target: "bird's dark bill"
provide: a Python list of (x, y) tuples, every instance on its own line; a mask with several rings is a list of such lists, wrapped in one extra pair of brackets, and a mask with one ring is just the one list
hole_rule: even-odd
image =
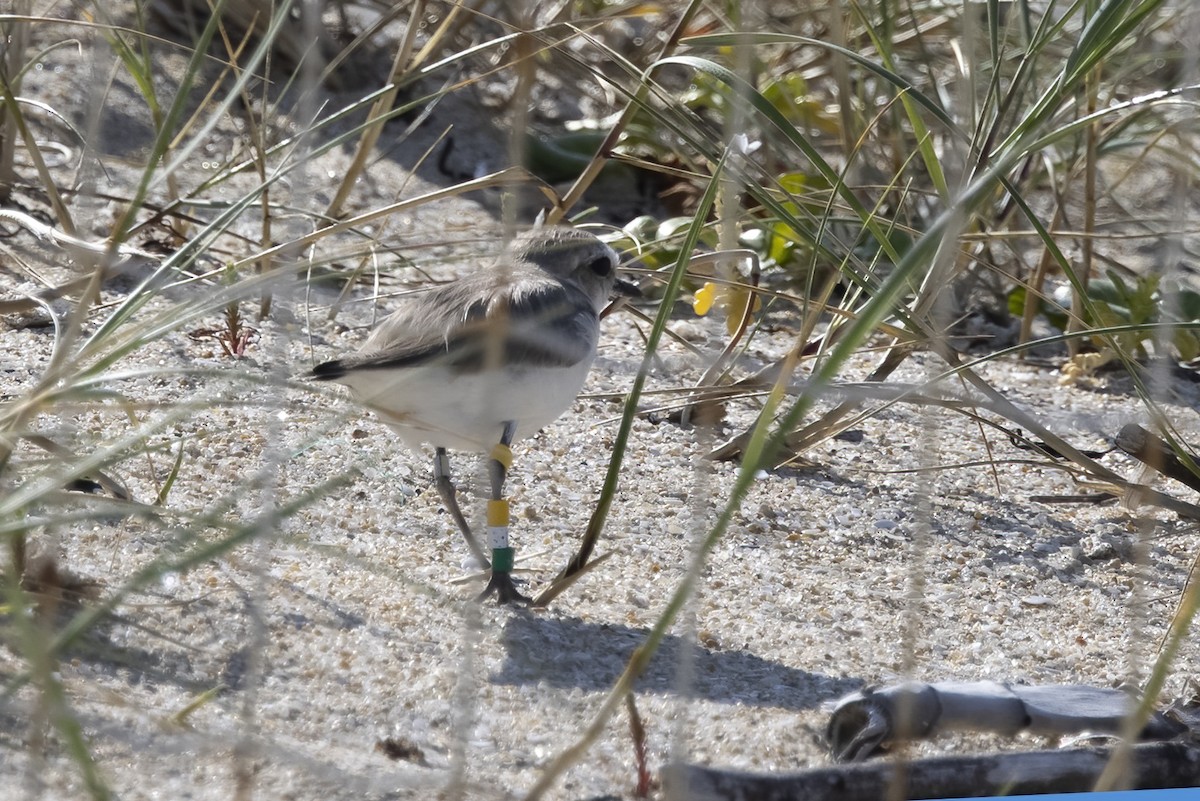
[(614, 282), (613, 294), (617, 296), (622, 296), (632, 298), (641, 298), (643, 294), (639, 286), (630, 281), (619, 278)]

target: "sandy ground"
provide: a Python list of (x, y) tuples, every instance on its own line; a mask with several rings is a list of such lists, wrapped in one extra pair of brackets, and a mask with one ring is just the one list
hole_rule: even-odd
[[(212, 340), (187, 335), (220, 319), (214, 311), (122, 358), (102, 384), (131, 400), (152, 451), (122, 460), (115, 471), (139, 501), (152, 502), (178, 448), (184, 456), (165, 522), (152, 522), (83, 496), (30, 514), (86, 509), (86, 520), (48, 522), (34, 545), (108, 597), (156, 560), (192, 552), (233, 526), (258, 526), (252, 539), (216, 559), (159, 576), (92, 627), (65, 653), (57, 672), (103, 777), (122, 799), (279, 799), (506, 798), (529, 789), (552, 758), (582, 735), (629, 657), (664, 610), (728, 495), (738, 467), (703, 459), (712, 445), (751, 420), (753, 404), (735, 404), (718, 432), (637, 419), (601, 551), (611, 558), (545, 611), (475, 605), (466, 549), (429, 483), (430, 457), (405, 452), (386, 428), (339, 393), (286, 378), (361, 341), (370, 322), (371, 304), (354, 304), (330, 324), (325, 313), (334, 295), (281, 289), (245, 360), (226, 359)], [(855, 689), (901, 679), (1113, 684), (1145, 678), (1200, 545), (1194, 526), (1155, 509), (1039, 504), (1029, 496), (1078, 493), (1070, 479), (965, 417), (945, 410), (902, 404), (880, 409), (853, 427), (862, 437), (832, 441), (807, 454), (812, 463), (762, 474), (703, 569), (699, 592), (638, 685), (637, 704), (647, 728), (651, 770), (675, 759), (742, 769), (779, 770), (826, 764), (823, 704)], [(625, 393), (642, 355), (642, 330), (628, 314), (606, 320), (600, 353), (584, 395), (566, 416), (519, 447), (509, 486), (516, 516), (513, 534), (531, 588), (543, 586), (570, 556), (599, 495)], [(1051, 370), (1002, 360), (979, 368), (992, 385), (1079, 447), (1104, 448), (1122, 424), (1145, 419), (1128, 376), (1114, 372), (1066, 389)], [(84, 796), (81, 772), (57, 733), (39, 727), (39, 694), (28, 685), (0, 699), (0, 780), (24, 799)], [(381, 229), (397, 249), (439, 274), (462, 273), (493, 243), (498, 226), (476, 199), (454, 199), (415, 210)], [(551, 793), (557, 799), (631, 798), (636, 779), (627, 719), (622, 711)], [(41, 414), (30, 426), (83, 454), (114, 445), (136, 428), (118, 403)], [(649, 389), (666, 391), (695, 381), (722, 344), (723, 321), (696, 319), (681, 305), (678, 325), (701, 354), (664, 344)], [(36, 381), (51, 356), (52, 329), (0, 326), (0, 400), (17, 399)], [(437, 186), (396, 158), (375, 164), (362, 204), (381, 202), (402, 183), (410, 196)], [(1178, 378), (1159, 393), (1167, 412), (1193, 442), (1200, 441), (1197, 385)], [(27, 90), (54, 103), (85, 87), (87, 56), (60, 50), (65, 86), (30, 77)], [(484, 480), (477, 457), (459, 454), (454, 463), (470, 516), (479, 521)], [(755, 338), (745, 370), (783, 354), (796, 332), (785, 324)], [(25, 236), (10, 244), (53, 277), (71, 274), (58, 252)], [(339, 149), (313, 165), (302, 190), (324, 194), (349, 155)], [(1046, 746), (1032, 737), (1012, 742), (950, 737), (919, 752)], [(20, 644), (8, 626), (0, 650), (0, 674), (10, 683), (28, 668)], [(916, 353), (891, 380), (924, 383), (941, 370), (934, 356)], [(22, 483), (56, 469), (25, 443), (12, 469)], [(267, 513), (331, 480), (349, 477), (280, 522)], [(165, 292), (138, 320), (188, 307), (187, 289)], [(1199, 653), (1188, 643), (1167, 692), (1178, 694)], [(0, 255), (0, 281), (28, 289), (28, 275)], [(106, 205), (81, 197), (75, 207), (101, 231)], [(111, 156), (109, 181), (123, 185), (137, 162)], [(1142, 469), (1118, 454), (1103, 462), (1130, 478)], [(105, 301), (118, 302), (134, 285), (126, 279), (106, 289)], [(388, 738), (412, 751), (394, 760), (378, 746)], [(847, 373), (858, 380), (874, 365), (863, 355)], [(181, 722), (176, 718), (204, 692), (215, 691)]]

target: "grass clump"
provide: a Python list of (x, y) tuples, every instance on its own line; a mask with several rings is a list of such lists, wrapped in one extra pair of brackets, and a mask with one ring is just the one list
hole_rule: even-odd
[[(0, 522), (6, 542), (4, 699), (32, 710), (36, 750), (56, 737), (91, 797), (108, 797), (110, 784), (61, 666), (175, 581), (233, 567), (262, 582), (243, 594), (249, 619), (263, 609), (277, 543), (314, 553), (324, 547), (287, 522), (354, 478), (338, 469), (316, 488), (291, 482), (288, 467), (325, 435), (293, 419), (321, 401), (291, 380), (336, 316), (364, 326), (374, 314), (351, 301), (371, 282), (371, 301), (402, 286), (388, 262), (419, 249), (409, 223), (432, 206), (466, 196), (483, 199), (509, 231), (536, 207), (551, 222), (573, 219), (611, 227), (611, 240), (640, 259), (650, 303), (639, 309), (646, 347), (624, 404), (602, 490), (571, 572), (584, 568), (617, 503), (644, 391), (706, 432), (712, 457), (739, 461), (681, 579), (663, 592), (645, 641), (574, 746), (539, 771), (529, 797), (541, 796), (586, 756), (695, 595), (710, 557), (741, 518), (756, 480), (901, 402), (942, 404), (979, 420), (980, 431), (1018, 428), (1065, 460), (1072, 476), (1132, 502), (1143, 488), (1082, 450), (986, 380), (990, 361), (1038, 351), (1069, 367), (1111, 359), (1130, 370), (1145, 413), (1182, 454), (1189, 452), (1164, 406), (1160, 360), (1193, 361), (1197, 355), (1195, 292), (1178, 290), (1192, 245), (1185, 226), (1197, 160), (1191, 136), (1196, 77), (1183, 48), (1196, 12), (1157, 0), (874, 4), (797, 9), (769, 5), (562, 3), (555, 11), (421, 2), (314, 11), (314, 4), (178, 4), (181, 26), (164, 26), (146, 5), (82, 6), (58, 16), (29, 2), (0, 18), (6, 48), (0, 70), (0, 220), (19, 233), (2, 247), (7, 271), (22, 282), (0, 309), (42, 321), (46, 359), (25, 365), (0, 404)], [(720, 343), (691, 382), (664, 387), (655, 374), (678, 321), (698, 313), (721, 314)], [(244, 682), (193, 681), (178, 716), (192, 721), (219, 706), (224, 692), (247, 692), (241, 720), (252, 730), (266, 631), (251, 624)], [(103, 87), (76, 108), (37, 76), (77, 39), (105, 65)], [(473, 131), (430, 127), (455, 104), (489, 109), (507, 128), (484, 158), (470, 156)], [(223, 426), (244, 432), (240, 478), (205, 496), (203, 474), (228, 466), (205, 432)], [(1151, 213), (1132, 213), (1125, 205), (1148, 170), (1170, 184)], [(923, 386), (891, 381), (916, 353), (933, 354)], [(144, 546), (101, 569), (94, 537)], [(1173, 667), (1166, 655), (1138, 677), (1154, 700)], [(1161, 653), (1174, 654), (1195, 610), (1182, 602)], [(121, 94), (127, 128), (105, 128), (107, 101)], [(79, 150), (69, 165), (50, 162), (48, 139)], [(705, 428), (716, 406), (733, 410), (729, 429)], [(919, 598), (905, 611), (904, 636), (917, 636)], [(1163, 241), (1139, 266), (1129, 244)], [(374, 184), (399, 166), (405, 177), (383, 191)], [(914, 574), (924, 569), (921, 538), (913, 539)], [(992, 324), (984, 336), (968, 328), (981, 315)], [(962, 396), (928, 400), (949, 384)], [(74, 595), (81, 566), (89, 594)], [(648, 787), (641, 741), (639, 784)]]

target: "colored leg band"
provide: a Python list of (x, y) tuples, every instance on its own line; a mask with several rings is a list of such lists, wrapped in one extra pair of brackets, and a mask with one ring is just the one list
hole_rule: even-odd
[(493, 573), (508, 573), (512, 571), (515, 562), (514, 555), (514, 549), (510, 547), (492, 548), (492, 567)]
[(510, 520), (509, 506), (507, 500), (501, 499), (496, 500), (489, 500), (487, 506), (487, 525), (490, 527), (508, 527)]
[(510, 447), (502, 443), (497, 443), (492, 449), (490, 453), (491, 458), (503, 466), (506, 471), (511, 467), (513, 455)]
[(494, 549), (507, 548), (509, 544), (508, 535), (508, 527), (504, 526), (488, 526), (489, 545)]
[(509, 505), (506, 499), (489, 500), (487, 507), (487, 520), (490, 543), (493, 549), (508, 549), (508, 529), (510, 517)]

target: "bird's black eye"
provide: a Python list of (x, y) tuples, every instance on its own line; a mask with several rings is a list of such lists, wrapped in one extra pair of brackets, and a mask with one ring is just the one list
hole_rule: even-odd
[(607, 256), (603, 256), (593, 260), (587, 264), (588, 269), (599, 277), (607, 277), (612, 273), (613, 269), (612, 259)]

